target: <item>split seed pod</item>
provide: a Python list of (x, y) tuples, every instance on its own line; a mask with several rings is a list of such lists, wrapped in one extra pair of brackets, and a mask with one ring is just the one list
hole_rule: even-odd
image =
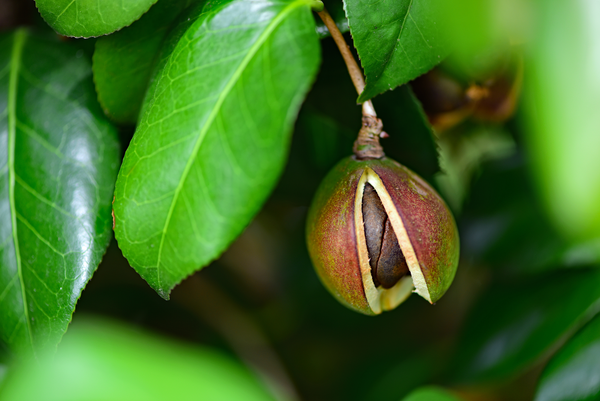
[(315, 196), (309, 212), (307, 224), (307, 242), (310, 255), (320, 279), (332, 294), (343, 304), (364, 314), (375, 315), (398, 306), (414, 291), (432, 304), (440, 299), (449, 287), (457, 270), (459, 251), (459, 239), (455, 221), (447, 206), (434, 189), (415, 173), (389, 158), (358, 160), (353, 156), (341, 161), (325, 178)]

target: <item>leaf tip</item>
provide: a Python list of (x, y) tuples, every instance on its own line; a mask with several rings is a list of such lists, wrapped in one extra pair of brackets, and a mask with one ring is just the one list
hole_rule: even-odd
[(156, 291), (160, 297), (164, 299), (165, 301), (169, 301), (170, 299), (170, 294), (171, 290), (170, 289), (166, 290), (161, 288), (157, 288)]

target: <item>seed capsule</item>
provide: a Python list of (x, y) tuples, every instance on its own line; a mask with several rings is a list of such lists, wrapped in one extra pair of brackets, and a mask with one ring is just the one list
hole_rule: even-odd
[(409, 273), (407, 264), (398, 244), (397, 238), (378, 195), (372, 185), (367, 182), (364, 188), (362, 204), (362, 210), (367, 248), (368, 252), (372, 278), (376, 287), (380, 285), (386, 289), (392, 288), (400, 279)]
[(431, 303), (435, 302), (446, 292), (454, 277), (458, 262), (459, 242), (457, 229), (451, 213), (434, 189), (409, 169), (388, 158), (361, 160), (350, 157), (343, 160), (330, 172), (321, 185), (310, 208), (307, 224), (307, 242), (310, 255), (317, 272), (323, 283), (338, 300), (347, 306), (360, 312), (371, 315), (393, 309), (405, 300), (413, 290)]

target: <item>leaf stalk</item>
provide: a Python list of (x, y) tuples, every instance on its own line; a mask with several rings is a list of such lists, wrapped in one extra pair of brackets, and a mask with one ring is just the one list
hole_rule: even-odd
[[(362, 160), (367, 159), (378, 159), (384, 157), (384, 153), (379, 141), (383, 125), (380, 119), (378, 119), (371, 100), (367, 100), (362, 105), (362, 125), (354, 145), (353, 150), (357, 158)], [(348, 45), (342, 35), (335, 22), (324, 7), (318, 14), (330, 32), (343, 58), (352, 81), (359, 95), (362, 93), (365, 87), (365, 80), (361, 69), (355, 59)]]
[[(323, 10), (317, 13), (323, 21), (330, 32), (343, 58), (352, 81), (359, 95), (363, 92), (365, 86), (365, 82), (362, 71), (351, 52), (349, 47), (346, 42), (336, 24), (325, 7)], [(366, 116), (376, 117), (377, 115), (371, 101), (370, 100), (363, 102), (363, 115)]]

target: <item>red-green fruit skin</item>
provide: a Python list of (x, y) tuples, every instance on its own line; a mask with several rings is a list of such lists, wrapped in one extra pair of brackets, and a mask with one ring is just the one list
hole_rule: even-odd
[(367, 302), (363, 287), (359, 264), (354, 221), (354, 212), (356, 191), (359, 179), (367, 166), (378, 174), (391, 197), (407, 231), (428, 286), (432, 302), (436, 302), (449, 288), (457, 269), (459, 253), (459, 242), (458, 231), (453, 217), (447, 206), (434, 189), (415, 173), (391, 159), (387, 158), (360, 161), (351, 156), (340, 161), (325, 178), (318, 189), (309, 211), (307, 222), (307, 238), (308, 250), (318, 275), (325, 286), (341, 303), (359, 312), (369, 315), (374, 314)]
[(309, 252), (319, 278), (334, 297), (347, 307), (368, 315), (375, 315), (368, 304), (363, 287), (356, 244), (356, 235), (354, 221), (355, 196), (358, 183), (364, 169), (364, 165), (350, 158), (346, 158), (336, 165), (328, 174), (321, 184), (315, 195), (309, 211), (307, 222), (307, 242)]
[(395, 161), (386, 158), (371, 161), (369, 167), (379, 175), (391, 197), (402, 220), (415, 252), (430, 293), (431, 301), (436, 302), (441, 298), (450, 286), (454, 278), (458, 266), (459, 254), (459, 236), (455, 221), (451, 212), (443, 200), (435, 190), (418, 175)]

